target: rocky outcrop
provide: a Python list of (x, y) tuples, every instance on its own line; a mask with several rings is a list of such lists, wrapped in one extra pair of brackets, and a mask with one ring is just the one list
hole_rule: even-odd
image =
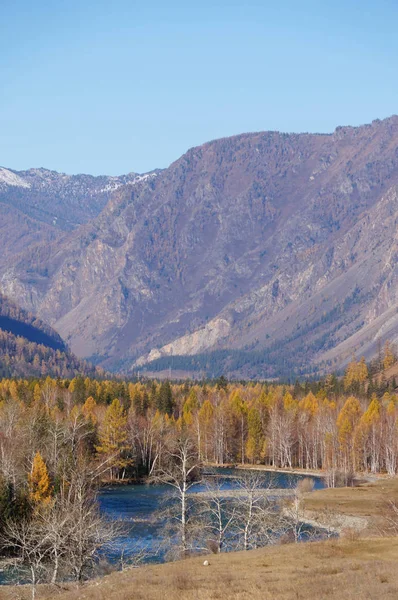
[(181, 337), (169, 344), (165, 345), (159, 349), (152, 349), (150, 353), (137, 359), (133, 366), (138, 367), (163, 357), (181, 355), (193, 355), (211, 350), (219, 341), (228, 337), (231, 327), (228, 321), (224, 319), (216, 318), (203, 327), (192, 333)]

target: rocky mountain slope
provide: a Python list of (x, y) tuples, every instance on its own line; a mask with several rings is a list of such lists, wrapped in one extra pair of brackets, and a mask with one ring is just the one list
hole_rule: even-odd
[(40, 245), (1, 269), (1, 289), (54, 326), (80, 356), (97, 355), (107, 367), (141, 369), (152, 360), (151, 369), (169, 366), (190, 370), (221, 371), (241, 376), (270, 376), (309, 364), (337, 368), (355, 352), (370, 356), (381, 339), (398, 339), (397, 231), (398, 205), (398, 116), (357, 128), (340, 127), (331, 135), (263, 133), (246, 134), (214, 141), (193, 149), (155, 177), (118, 187), (100, 215), (54, 242)]
[(105, 206), (112, 192), (127, 183), (134, 183), (148, 176), (132, 173), (118, 177), (79, 175), (68, 175), (45, 169), (30, 169), (26, 171), (14, 171), (0, 166), (0, 264), (12, 261), (13, 255), (30, 247), (36, 243), (48, 242), (59, 238), (63, 233), (71, 230), (97, 216)]

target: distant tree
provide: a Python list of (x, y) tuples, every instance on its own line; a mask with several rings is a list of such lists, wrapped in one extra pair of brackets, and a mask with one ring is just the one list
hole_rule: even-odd
[(239, 423), (240, 435), (240, 455), (241, 463), (244, 464), (245, 460), (245, 444), (246, 422), (246, 418), (248, 410), (247, 404), (243, 401), (238, 391), (236, 391), (231, 394), (230, 401), (233, 413), (237, 419)]
[(172, 390), (170, 384), (171, 383), (167, 380), (161, 384), (158, 394), (157, 401), (157, 406), (160, 412), (169, 416), (172, 416), (174, 407)]
[(391, 366), (395, 364), (396, 360), (396, 358), (392, 350), (389, 340), (386, 340), (383, 351), (383, 369), (386, 370), (390, 368)]
[(249, 409), (247, 418), (248, 424), (248, 436), (246, 446), (246, 454), (250, 461), (254, 463), (259, 460), (264, 443), (264, 438), (261, 419), (258, 410), (253, 407)]
[(359, 362), (353, 361), (349, 363), (344, 378), (344, 385), (345, 389), (354, 393), (358, 393), (364, 385), (368, 378), (368, 370), (365, 359), (363, 356)]
[(227, 391), (228, 385), (228, 381), (223, 374), (217, 379), (216, 384), (216, 385), (218, 389), (222, 389), (225, 391)]
[(347, 481), (355, 467), (356, 460), (354, 444), (353, 444), (355, 429), (359, 421), (361, 414), (361, 406), (359, 401), (355, 396), (350, 396), (346, 401), (339, 414), (337, 419), (338, 437), (341, 453), (341, 465)]

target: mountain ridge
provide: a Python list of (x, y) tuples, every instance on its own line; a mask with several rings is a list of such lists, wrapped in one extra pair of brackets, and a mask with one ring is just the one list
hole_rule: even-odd
[[(371, 333), (372, 323), (385, 313), (384, 335), (398, 336), (394, 320), (385, 323), (396, 302), (395, 246), (396, 192), (398, 181), (398, 116), (359, 127), (339, 127), (331, 134), (283, 134), (276, 132), (251, 133), (215, 140), (193, 148), (157, 175), (116, 189), (101, 212), (93, 219), (45, 245), (38, 244), (35, 256), (22, 252), (14, 263), (0, 269), (2, 290), (55, 326), (81, 356), (98, 355), (106, 366), (129, 368), (155, 357), (233, 349), (241, 351), (272, 352), (271, 363), (262, 365), (263, 372), (272, 376), (284, 349), (299, 362), (337, 367), (354, 351), (372, 352), (379, 332)], [(390, 270), (383, 264), (383, 252), (391, 255)], [(300, 346), (304, 356), (296, 358)]]
[(146, 177), (156, 176), (157, 170), (147, 174), (131, 173), (117, 177), (105, 176), (93, 176), (84, 174), (70, 175), (42, 168), (35, 168), (20, 171), (0, 166), (0, 263), (6, 263), (15, 253), (24, 252), (38, 243), (50, 243), (96, 217), (106, 205), (113, 191), (129, 182), (134, 183)]

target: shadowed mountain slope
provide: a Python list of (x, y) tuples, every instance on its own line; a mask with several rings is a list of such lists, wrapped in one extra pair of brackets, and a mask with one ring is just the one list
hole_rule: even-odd
[(0, 294), (0, 376), (15, 377), (39, 377), (45, 375), (50, 375), (54, 377), (73, 377), (79, 374), (96, 375), (95, 368), (79, 359), (70, 352), (60, 336), (54, 330), (32, 314), (28, 313)]

